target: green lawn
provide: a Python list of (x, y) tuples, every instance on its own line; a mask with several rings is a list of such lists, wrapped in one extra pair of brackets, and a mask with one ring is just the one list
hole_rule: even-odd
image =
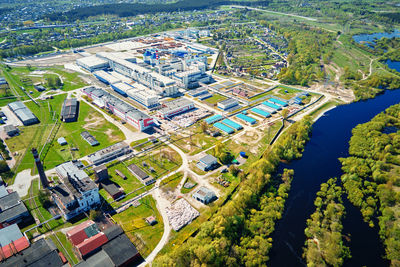
[(173, 140), (175, 145), (177, 145), (181, 150), (190, 155), (194, 155), (213, 146), (217, 140), (223, 139), (223, 136), (217, 137), (213, 137), (207, 134), (202, 132), (199, 122), (187, 129), (191, 131), (192, 135), (191, 137), (186, 134), (185, 135), (177, 134), (171, 136), (171, 140)]
[[(114, 215), (113, 218), (123, 229), (137, 248), (142, 256), (145, 258), (156, 246), (162, 237), (164, 225), (161, 217), (156, 207), (156, 203), (152, 196), (147, 196), (140, 200), (141, 204), (137, 207), (132, 206), (126, 210), (121, 213)], [(157, 220), (157, 224), (153, 226), (148, 225), (145, 221), (145, 217), (154, 216)]]
[[(111, 181), (119, 185), (124, 190), (125, 194), (129, 194), (124, 198), (118, 201), (113, 202), (112, 198), (103, 188), (99, 191), (101, 195), (111, 206), (115, 208), (119, 206), (124, 202), (152, 188), (155, 184), (144, 187), (144, 186), (127, 168), (123, 163), (118, 162), (116, 165), (112, 163), (107, 165), (108, 171), (109, 176)], [(127, 178), (126, 181), (115, 173), (115, 170), (118, 170), (124, 174)]]
[[(63, 66), (55, 66), (47, 68), (25, 67), (13, 67), (9, 70), (5, 69), (3, 65), (1, 68), (3, 73), (3, 74), (9, 83), (11, 87), (15, 90), (21, 95), (22, 99), (28, 99), (27, 95), (32, 91), (31, 97), (37, 98), (41, 93), (34, 89), (33, 84), (40, 83), (46, 86), (46, 79), (50, 77), (60, 77), (63, 82), (62, 90), (67, 91), (77, 89), (88, 85), (86, 83), (80, 76), (81, 74), (73, 71), (65, 70)], [(31, 73), (38, 70), (45, 72), (41, 74)], [(25, 92), (21, 90), (20, 86), (22, 86), (27, 90)], [(27, 82), (23, 82), (26, 78)]]
[[(80, 102), (78, 122), (62, 123), (53, 141), (49, 147), (48, 152), (41, 155), (45, 169), (50, 169), (63, 162), (73, 159), (79, 158), (115, 143), (124, 140), (125, 136), (116, 126), (109, 122), (97, 111), (84, 102)], [(54, 96), (54, 99), (50, 99), (43, 101), (39, 101), (40, 107), (32, 102), (27, 102), (26, 105), (40, 120), (40, 124), (33, 125), (24, 127), (20, 127), (21, 131), (20, 135), (6, 140), (6, 142), (12, 152), (18, 151), (20, 155), (17, 159), (21, 160), (16, 172), (26, 169), (32, 169), (34, 165), (29, 149), (32, 147), (36, 147), (40, 153), (54, 124), (57, 117), (53, 115), (53, 111), (59, 115), (63, 101), (66, 97), (66, 94)], [(90, 146), (79, 134), (85, 129), (94, 136), (101, 144), (95, 147)], [(57, 142), (58, 137), (65, 137), (68, 143), (68, 146), (60, 146)], [(79, 149), (76, 151), (71, 151), (72, 146)]]
[(214, 93), (212, 97), (205, 99), (204, 101), (211, 104), (215, 104), (228, 98), (224, 96), (216, 93)]
[(182, 171), (177, 173), (163, 180), (160, 184), (161, 190), (166, 191), (171, 191), (175, 190), (182, 179), (183, 175)]
[(194, 186), (193, 187), (189, 189), (182, 187), (181, 189), (181, 193), (183, 194), (187, 194), (191, 192), (196, 186), (197, 184), (192, 178), (188, 176), (185, 181), (184, 184), (189, 182), (190, 183), (194, 184)]
[(273, 94), (284, 99), (288, 100), (294, 97), (301, 92), (302, 92), (301, 90), (294, 88), (281, 85), (280, 85), (273, 89)]

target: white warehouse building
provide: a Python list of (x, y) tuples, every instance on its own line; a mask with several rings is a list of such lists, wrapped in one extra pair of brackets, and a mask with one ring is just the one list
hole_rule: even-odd
[(165, 96), (172, 96), (178, 94), (178, 89), (175, 80), (152, 71), (143, 67), (139, 65), (117, 57), (111, 54), (103, 53), (102, 56), (107, 59), (111, 68), (115, 71), (126, 76), (131, 78), (135, 81), (146, 86), (155, 91), (160, 95)]
[(159, 96), (144, 86), (140, 84), (134, 84), (134, 86), (126, 91), (127, 95), (134, 100), (140, 104), (148, 108), (152, 108), (160, 105), (159, 100)]
[(108, 61), (94, 55), (92, 56), (84, 57), (76, 60), (76, 64), (81, 67), (91, 72), (98, 70), (102, 70), (103, 69), (108, 68), (109, 65)]

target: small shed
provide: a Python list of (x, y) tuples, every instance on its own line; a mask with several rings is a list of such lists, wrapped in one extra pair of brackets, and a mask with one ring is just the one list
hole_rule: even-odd
[(63, 137), (61, 137), (57, 139), (57, 142), (62, 146), (67, 145), (68, 144), (65, 138)]
[(217, 199), (217, 197), (214, 192), (206, 187), (202, 186), (193, 194), (193, 198), (204, 204), (207, 204), (212, 202)]
[(150, 216), (145, 219), (145, 220), (148, 224), (152, 226), (158, 223), (157, 222), (157, 221), (155, 217), (154, 216)]
[(15, 135), (19, 133), (19, 129), (16, 126), (12, 125), (7, 125), (5, 126), (4, 127), (4, 131), (9, 137), (10, 135), (10, 137)]

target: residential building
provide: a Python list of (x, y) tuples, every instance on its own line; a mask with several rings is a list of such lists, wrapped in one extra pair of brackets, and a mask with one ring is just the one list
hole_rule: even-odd
[(100, 204), (99, 190), (95, 183), (91, 180), (85, 172), (77, 167), (78, 166), (71, 161), (58, 165), (56, 168), (56, 172), (61, 179), (61, 183), (50, 189), (52, 197), (61, 212), (61, 214), (66, 221), (80, 214), (96, 207)]

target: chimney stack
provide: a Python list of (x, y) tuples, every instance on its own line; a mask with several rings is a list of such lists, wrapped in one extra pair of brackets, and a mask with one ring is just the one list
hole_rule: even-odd
[(43, 188), (48, 188), (49, 186), (49, 184), (43, 168), (43, 166), (40, 160), (40, 158), (38, 152), (36, 148), (32, 148), (31, 152), (32, 152), (39, 175), (41, 183), (42, 183)]

